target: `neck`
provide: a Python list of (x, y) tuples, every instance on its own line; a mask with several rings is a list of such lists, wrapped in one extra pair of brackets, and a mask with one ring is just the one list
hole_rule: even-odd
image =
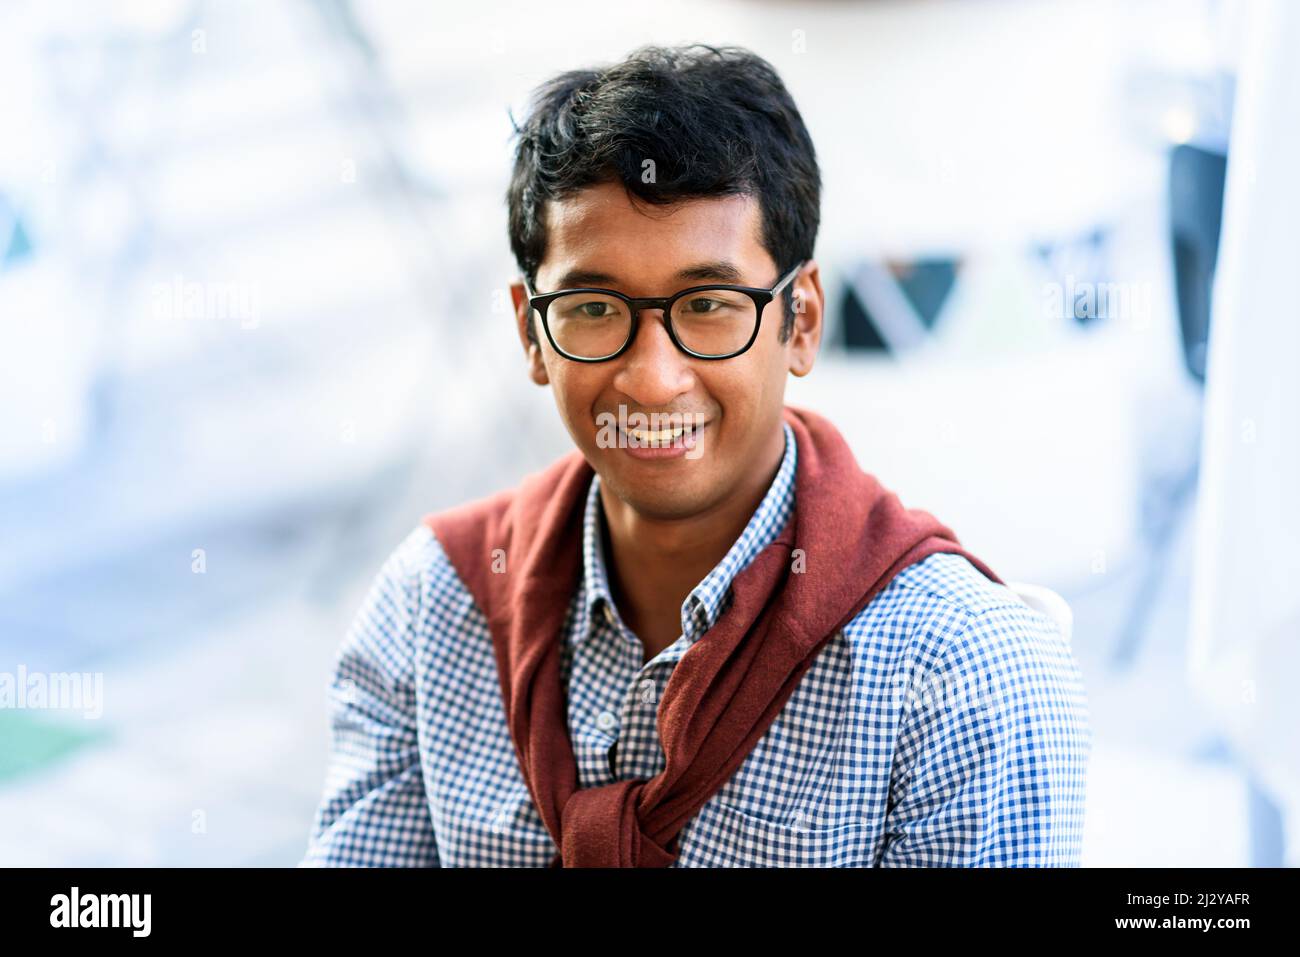
[(784, 430), (778, 425), (774, 442), (769, 442), (761, 457), (762, 467), (749, 470), (744, 483), (737, 486), (730, 496), (701, 513), (682, 519), (664, 520), (643, 515), (608, 491), (608, 484), (602, 483), (599, 492), (606, 521), (605, 555), (611, 589), (623, 619), (642, 641), (648, 660), (681, 635), (680, 609), (687, 596), (730, 550), (761, 503), (778, 470), (784, 453)]

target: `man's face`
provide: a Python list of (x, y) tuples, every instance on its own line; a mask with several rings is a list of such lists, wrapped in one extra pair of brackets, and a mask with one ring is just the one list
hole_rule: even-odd
[[(550, 384), (561, 417), (573, 440), (611, 493), (649, 519), (685, 519), (720, 506), (760, 465), (773, 464), (783, 444), (781, 418), (787, 374), (804, 375), (811, 369), (820, 338), (822, 297), (816, 263), (809, 262), (786, 290), (794, 292), (798, 305), (793, 336), (785, 343), (778, 342), (783, 306), (778, 298), (765, 307), (757, 339), (745, 354), (722, 360), (700, 360), (678, 351), (655, 309), (643, 309), (636, 339), (618, 358), (598, 363), (573, 362), (554, 352), (520, 282), (512, 287), (520, 337), (528, 356), (531, 377), (539, 384)], [(730, 196), (686, 201), (661, 208), (636, 202), (619, 183), (589, 187), (569, 199), (547, 203), (547, 254), (537, 273), (537, 293), (577, 286), (601, 286), (635, 297), (664, 297), (689, 286), (720, 282), (769, 288), (778, 281), (777, 266), (761, 244), (760, 208), (754, 196)], [(626, 415), (681, 414), (687, 422), (705, 423), (690, 453), (646, 460), (609, 441), (608, 419), (618, 417), (621, 404)], [(701, 266), (729, 263), (739, 274), (733, 280), (699, 273)], [(530, 319), (535, 323), (537, 344), (530, 343), (526, 330)]]

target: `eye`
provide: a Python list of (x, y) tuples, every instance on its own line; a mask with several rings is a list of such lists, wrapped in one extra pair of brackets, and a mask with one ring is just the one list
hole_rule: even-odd
[(609, 318), (617, 312), (613, 303), (606, 300), (596, 299), (572, 303), (562, 303), (560, 311), (564, 315), (582, 319), (588, 319)]
[(704, 297), (697, 297), (688, 300), (688, 308), (692, 313), (699, 314), (707, 314), (711, 312), (716, 312), (723, 304), (715, 299)]

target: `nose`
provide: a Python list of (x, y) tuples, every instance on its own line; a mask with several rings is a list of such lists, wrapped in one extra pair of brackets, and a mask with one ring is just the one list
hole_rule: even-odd
[(694, 384), (694, 374), (690, 365), (690, 358), (676, 347), (668, 333), (662, 309), (641, 309), (636, 338), (621, 358), (620, 367), (613, 384), (640, 406), (653, 409), (670, 404), (675, 397), (691, 390)]

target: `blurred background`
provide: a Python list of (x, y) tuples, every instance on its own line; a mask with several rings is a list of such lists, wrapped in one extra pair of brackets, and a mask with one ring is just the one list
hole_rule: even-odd
[[(1281, 51), (1300, 48), (1298, 5), (1277, 2), (788, 2), (669, 0), (652, 5), (480, 2), (455, 8), (370, 0), (6, 4), (0, 37), (0, 589), (0, 774), (0, 865), (294, 865), (304, 852), (329, 753), (325, 687), (342, 636), (379, 564), (425, 513), (512, 484), (572, 448), (547, 391), (529, 384), (511, 319), (504, 196), (517, 118), (535, 85), (558, 70), (615, 61), (643, 42), (744, 44), (773, 62), (811, 129), (825, 178), (818, 247), (829, 318), (817, 369), (789, 384), (787, 399), (828, 413), (870, 470), (911, 505), (935, 512), (1004, 577), (1051, 586), (1070, 602), (1094, 729), (1084, 865), (1295, 865), (1300, 858), (1300, 722), (1290, 689), (1300, 636), (1295, 359), (1299, 316), (1288, 290), (1299, 255), (1300, 73)], [(74, 672), (103, 680), (93, 709), (18, 699), (18, 687)]]

